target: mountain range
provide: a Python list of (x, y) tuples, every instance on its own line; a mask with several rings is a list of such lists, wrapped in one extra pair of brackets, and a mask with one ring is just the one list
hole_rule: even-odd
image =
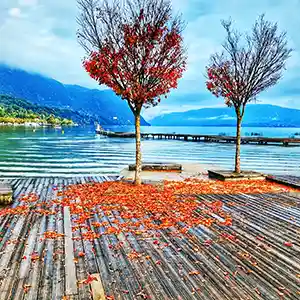
[[(175, 112), (158, 116), (150, 120), (151, 125), (156, 126), (236, 126), (236, 117), (234, 109), (226, 107), (222, 108), (205, 108), (197, 110), (192, 110), (184, 112)], [(245, 114), (243, 120), (243, 126), (256, 127), (300, 127), (300, 110), (265, 104), (248, 104), (246, 107)]]
[[(87, 115), (81, 114), (75, 111), (68, 109), (63, 109), (57, 108), (38, 105), (25, 100), (16, 98), (12, 96), (0, 94), (0, 119), (8, 117), (9, 121), (7, 122), (12, 122), (11, 117), (15, 123), (34, 122), (38, 119), (43, 120), (47, 120), (51, 116), (57, 119), (63, 119), (68, 120), (68, 124), (72, 124), (71, 119), (75, 123), (81, 125), (85, 125), (92, 124), (98, 120), (92, 118)], [(23, 122), (19, 120), (23, 118)]]
[[(61, 109), (65, 110), (64, 115), (77, 116), (75, 122), (83, 123), (92, 123), (96, 120), (103, 125), (134, 125), (134, 117), (126, 102), (116, 95), (110, 90), (105, 90), (91, 89), (76, 85), (69, 85), (63, 84), (53, 79), (6, 66), (0, 63), (0, 94), (7, 95), (22, 99), (38, 105)], [(219, 107), (217, 108), (206, 108), (181, 112), (177, 112), (160, 115), (149, 121), (153, 126), (236, 126), (236, 118), (234, 109), (226, 107)], [(245, 115), (243, 119), (243, 126), (272, 127), (300, 127), (300, 110), (265, 104), (249, 104), (246, 108)], [(151, 125), (142, 118), (141, 117), (141, 125)]]
[[(113, 91), (107, 90), (90, 89), (76, 85), (65, 85), (53, 79), (21, 70), (12, 68), (5, 65), (0, 65), (0, 94), (4, 95), (8, 95), (26, 100), (32, 103), (44, 106), (53, 107), (72, 110), (87, 116), (92, 120), (97, 120), (104, 125), (134, 125), (134, 117), (126, 102), (119, 97), (115, 95)], [(141, 125), (149, 125), (142, 117), (141, 119)]]

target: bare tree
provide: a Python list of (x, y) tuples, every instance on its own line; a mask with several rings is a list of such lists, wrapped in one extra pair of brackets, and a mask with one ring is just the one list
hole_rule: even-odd
[(142, 108), (157, 105), (160, 101), (160, 97), (169, 93), (170, 89), (177, 87), (177, 82), (181, 77), (185, 67), (186, 56), (182, 37), (183, 23), (180, 17), (172, 18), (171, 0), (125, 0), (121, 1), (115, 0), (78, 0), (79, 8), (81, 13), (78, 19), (79, 28), (78, 35), (79, 42), (88, 54), (88, 58), (84, 61), (84, 66), (87, 72), (100, 84), (104, 84), (109, 87), (118, 95), (127, 102), (135, 117), (136, 143), (136, 163), (135, 184), (141, 184), (141, 164), (140, 135), (140, 115)]
[(221, 21), (226, 33), (226, 39), (223, 45), (224, 50), (220, 53), (216, 53), (212, 55), (210, 64), (207, 68), (207, 88), (217, 97), (221, 96), (225, 98), (225, 104), (230, 107), (234, 107), (237, 117), (235, 169), (236, 174), (241, 172), (240, 165), (241, 125), (245, 110), (247, 104), (256, 100), (257, 95), (277, 83), (281, 77), (287, 60), (290, 56), (292, 50), (288, 47), (287, 42), (286, 32), (279, 32), (277, 24), (265, 20), (264, 15), (261, 15), (256, 21), (250, 34), (242, 34), (232, 28), (232, 21)]

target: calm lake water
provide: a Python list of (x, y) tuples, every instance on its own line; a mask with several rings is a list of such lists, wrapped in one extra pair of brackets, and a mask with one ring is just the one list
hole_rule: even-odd
[[(0, 127), (0, 176), (77, 176), (75, 175), (86, 176), (97, 174), (116, 174), (129, 164), (134, 162), (135, 150), (134, 139), (120, 139), (103, 137), (95, 134), (95, 127), (83, 127), (65, 128), (63, 134), (61, 130), (46, 128), (39, 128), (34, 132), (31, 128), (18, 127)], [(216, 165), (222, 168), (233, 168), (235, 145), (180, 141), (172, 140), (142, 140), (143, 162), (176, 162), (180, 163), (191, 162)], [(250, 169), (275, 174), (281, 174), (300, 175), (300, 147), (263, 146), (251, 145), (241, 145), (242, 169)], [(143, 132), (155, 132), (213, 134), (225, 133), (229, 135), (235, 135), (235, 127), (142, 127)], [(269, 137), (288, 137), (300, 131), (300, 128), (247, 128), (243, 129), (243, 136), (253, 132), (259, 133)], [(121, 126), (117, 127), (107, 127), (107, 129), (118, 131), (133, 131), (133, 127)]]

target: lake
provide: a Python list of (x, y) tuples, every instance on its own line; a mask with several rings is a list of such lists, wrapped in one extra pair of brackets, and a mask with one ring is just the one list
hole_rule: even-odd
[[(135, 160), (135, 148), (134, 139), (121, 139), (104, 137), (95, 134), (95, 127), (82, 127), (64, 128), (64, 134), (60, 129), (46, 128), (39, 128), (34, 131), (30, 128), (18, 127), (0, 127), (0, 176), (10, 177), (25, 176), (87, 176), (97, 174), (116, 174)], [(142, 140), (143, 162), (175, 162), (180, 163), (191, 162), (216, 165), (222, 168), (233, 168), (235, 148), (235, 144), (220, 144), (196, 142), (188, 142), (172, 140)], [(255, 145), (242, 145), (241, 156), (241, 164), (243, 169), (260, 171), (275, 174), (281, 174), (300, 175), (300, 147), (263, 146)], [(235, 135), (235, 127), (156, 127), (142, 127), (142, 132), (155, 132), (211, 134), (225, 133), (229, 135)], [(288, 137), (300, 131), (300, 128), (263, 128), (245, 127), (242, 132), (244, 136), (255, 132), (270, 137)], [(133, 127), (119, 126), (105, 128), (117, 131), (133, 131)]]

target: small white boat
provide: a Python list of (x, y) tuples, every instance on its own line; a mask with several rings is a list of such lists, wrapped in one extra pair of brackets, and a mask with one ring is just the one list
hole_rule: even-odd
[(104, 130), (98, 122), (96, 129), (96, 133), (100, 133), (104, 131)]
[(59, 125), (55, 125), (54, 128), (57, 129), (61, 129), (63, 128)]

